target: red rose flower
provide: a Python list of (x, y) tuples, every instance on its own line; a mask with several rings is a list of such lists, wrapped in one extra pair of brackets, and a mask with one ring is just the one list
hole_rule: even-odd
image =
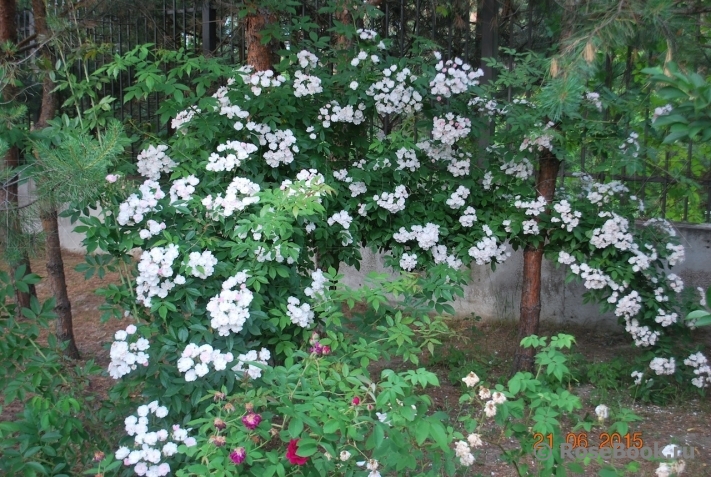
[(286, 454), (286, 458), (288, 459), (291, 464), (298, 465), (303, 465), (307, 462), (308, 458), (299, 456), (296, 453), (298, 449), (298, 443), (299, 439), (292, 439), (289, 443)]
[(352, 404), (357, 406), (358, 405), (360, 404), (360, 398), (356, 396), (356, 397), (353, 398), (352, 403)]

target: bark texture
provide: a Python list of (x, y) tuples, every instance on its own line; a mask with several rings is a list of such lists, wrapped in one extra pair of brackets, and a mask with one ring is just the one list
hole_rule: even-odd
[[(341, 9), (334, 14), (335, 20), (340, 23), (345, 25), (349, 25), (353, 23), (353, 18), (350, 12), (345, 5)], [(345, 50), (349, 49), (352, 45), (352, 41), (348, 39), (345, 35), (335, 35), (335, 45), (337, 49)]]
[[(6, 251), (10, 235), (20, 236), (22, 232), (22, 226), (20, 220), (14, 212), (18, 209), (18, 181), (16, 176), (12, 176), (7, 183), (0, 183), (0, 218), (6, 227), (5, 233), (0, 233), (0, 250)], [(16, 0), (0, 0), (0, 43), (8, 42), (17, 43), (16, 12)], [(19, 167), (19, 149), (14, 145), (7, 152), (0, 166), (1, 169), (11, 170)], [(15, 297), (19, 316), (22, 308), (30, 307), (30, 297), (37, 295), (33, 284), (28, 293), (20, 291), (15, 286)], [(17, 260), (11, 260), (9, 264), (13, 281), (17, 269), (24, 265), (27, 274), (31, 272), (29, 259), (25, 251)], [(18, 89), (13, 85), (4, 85), (2, 92), (2, 99), (6, 102), (13, 101)]]
[[(58, 217), (56, 205), (50, 196), (47, 206), (42, 208), (40, 215), (43, 231), (45, 235), (45, 251), (47, 263), (48, 280), (56, 303), (54, 310), (57, 315), (56, 335), (59, 340), (68, 343), (64, 353), (69, 357), (75, 359), (80, 358), (73, 332), (73, 320), (70, 301), (68, 296), (58, 226)], [(49, 120), (53, 118), (56, 112), (56, 96), (52, 91), (55, 85), (47, 73), (43, 79), (42, 102), (39, 118), (32, 129), (39, 130), (47, 127)], [(51, 36), (46, 21), (46, 9), (44, 0), (32, 0), (32, 4), (36, 30), (39, 40), (43, 41)], [(43, 57), (49, 60), (48, 64), (52, 64), (50, 51), (46, 49), (41, 52)], [(40, 164), (42, 158), (37, 157)]]
[[(523, 281), (523, 286), (520, 307), (520, 318), (518, 330), (518, 342), (527, 336), (538, 334), (540, 321), (541, 301), (540, 295), (541, 291), (541, 270), (546, 238), (543, 232), (543, 237), (537, 246), (529, 245), (524, 248)], [(560, 165), (560, 161), (555, 157), (551, 151), (545, 150), (539, 161), (539, 171), (536, 184), (536, 188), (539, 196), (543, 196), (548, 204), (552, 202), (554, 197), (556, 181)], [(514, 357), (513, 372), (522, 371), (532, 371), (534, 364), (535, 348), (519, 348)]]
[(47, 264), (48, 280), (56, 302), (54, 310), (57, 315), (57, 321), (56, 332), (58, 340), (67, 343), (65, 353), (69, 358), (79, 359), (80, 357), (73, 331), (73, 320), (70, 301), (68, 297), (60, 241), (58, 231), (58, 222), (56, 209), (42, 213), (41, 218), (43, 230), (46, 236), (45, 247), (47, 258)]
[(263, 71), (271, 69), (278, 60), (275, 52), (278, 46), (277, 42), (273, 39), (265, 44), (262, 44), (262, 36), (261, 31), (271, 24), (276, 22), (276, 16), (267, 9), (262, 7), (258, 7), (258, 3), (250, 5), (253, 12), (245, 17), (245, 36), (247, 44), (247, 63), (255, 68), (255, 71)]

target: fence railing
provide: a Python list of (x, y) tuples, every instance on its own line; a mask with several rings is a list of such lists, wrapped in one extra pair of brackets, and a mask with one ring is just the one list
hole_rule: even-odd
[[(82, 30), (81, 35), (98, 45), (109, 45), (111, 54), (123, 54), (139, 44), (154, 43), (160, 48), (173, 49), (183, 48), (197, 53), (222, 57), (235, 64), (244, 63), (246, 53), (245, 26), (240, 16), (245, 3), (235, 0), (164, 0), (160, 2), (125, 2), (116, 5), (130, 5), (131, 12), (109, 11), (97, 16), (83, 10), (72, 10), (71, 3), (55, 0), (49, 9), (53, 14), (68, 17)], [(440, 0), (380, 0), (379, 5), (382, 15), (362, 26), (378, 31), (382, 36), (393, 40), (393, 45), (402, 55), (409, 50), (415, 38), (426, 38), (438, 43), (445, 57), (458, 56), (473, 64), (479, 64), (477, 46), (477, 0), (446, 1)], [(659, 160), (653, 172), (624, 176), (606, 176), (626, 183), (632, 192), (654, 206), (656, 214), (683, 222), (711, 222), (711, 164), (707, 158), (707, 148), (700, 145), (690, 145), (684, 150), (676, 145), (658, 153)], [(166, 130), (168, 124), (162, 124), (157, 114), (162, 98), (156, 94), (144, 101), (123, 101), (125, 88), (130, 85), (133, 72), (129, 70), (104, 85), (101, 94), (116, 97), (114, 114), (123, 121), (130, 120), (141, 129), (157, 133)], [(536, 19), (532, 11), (519, 14), (527, 19), (526, 28), (517, 28), (511, 12), (500, 11), (499, 34), (504, 46), (514, 49), (534, 46), (531, 33)], [(318, 27), (323, 37), (335, 23), (333, 15), (323, 8), (329, 1), (303, 0), (296, 14), (311, 19)], [(21, 10), (17, 16), (18, 35), (21, 42), (35, 34), (31, 10)], [(84, 67), (93, 70), (112, 60), (112, 55), (98, 55), (75, 65), (77, 75), (81, 75)], [(592, 161), (581, 150), (580, 170), (587, 171)], [(511, 97), (511, 91), (503, 91), (501, 95)]]

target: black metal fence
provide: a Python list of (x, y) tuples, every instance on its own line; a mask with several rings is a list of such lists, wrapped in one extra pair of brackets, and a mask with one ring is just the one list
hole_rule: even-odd
[[(242, 0), (167, 0), (152, 2), (134, 2), (120, 1), (103, 11), (73, 10), (72, 3), (56, 0), (49, 6), (55, 17), (68, 19), (67, 24), (79, 29), (76, 35), (78, 44), (87, 38), (95, 45), (103, 45), (105, 53), (86, 58), (75, 65), (77, 77), (86, 69), (91, 72), (113, 58), (113, 54), (123, 54), (139, 44), (152, 43), (163, 49), (183, 49), (199, 53), (222, 57), (235, 64), (244, 63), (246, 53), (245, 26), (240, 14), (246, 8)], [(473, 64), (479, 64), (477, 46), (477, 0), (381, 0), (378, 4), (382, 15), (362, 26), (378, 31), (383, 37), (392, 39), (402, 55), (409, 50), (415, 38), (427, 38), (439, 44), (444, 55), (451, 57), (458, 56)], [(624, 181), (634, 193), (655, 206), (654, 213), (679, 221), (711, 222), (711, 165), (705, 155), (709, 148), (689, 145), (683, 152), (679, 146), (658, 153), (664, 160), (648, 173), (614, 178)], [(145, 101), (123, 101), (124, 90), (130, 83), (133, 72), (128, 71), (105, 84), (101, 94), (115, 96), (114, 114), (123, 121), (132, 121), (137, 128), (157, 133), (167, 127), (156, 114), (162, 99), (157, 93)], [(533, 1), (528, 12), (518, 12), (519, 18), (525, 18), (525, 29), (513, 20), (516, 12), (501, 11), (498, 25), (500, 43), (511, 48), (535, 47), (532, 32), (534, 24), (542, 20), (534, 14)], [(317, 25), (321, 37), (327, 35), (334, 22), (334, 17), (325, 6), (331, 4), (326, 0), (303, 0), (296, 13), (302, 18), (308, 18)], [(31, 10), (21, 10), (17, 17), (19, 41), (31, 39), (35, 31)], [(585, 171), (590, 162), (582, 151), (579, 169)], [(689, 195), (691, 180), (702, 187)]]

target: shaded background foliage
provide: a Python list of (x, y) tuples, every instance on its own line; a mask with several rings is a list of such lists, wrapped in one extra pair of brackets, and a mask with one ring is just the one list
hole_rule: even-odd
[[(595, 91), (617, 107), (605, 115), (605, 121), (618, 124), (620, 144), (633, 128), (639, 131), (641, 148), (638, 159), (624, 164), (611, 162), (604, 150), (594, 148), (599, 139), (593, 130), (568, 154), (580, 165), (561, 170), (562, 177), (581, 170), (590, 173), (599, 180), (620, 179), (629, 185), (633, 192), (647, 201), (650, 216), (659, 215), (676, 221), (711, 222), (711, 175), (706, 144), (661, 145), (661, 136), (650, 128), (654, 108), (662, 105), (642, 69), (675, 61), (684, 68), (704, 75), (709, 66), (707, 13), (711, 8), (707, 2), (589, 0), (582, 2), (542, 0), (519, 1), (515, 0), (370, 0), (378, 10), (359, 25), (376, 30), (385, 38), (390, 38), (401, 55), (410, 50), (417, 37), (438, 43), (445, 58), (458, 56), (485, 69), (487, 81), (495, 81), (523, 62), (521, 55), (540, 55), (541, 62), (550, 64), (549, 76), (563, 78), (558, 97), (551, 98), (552, 103), (564, 103), (571, 92)], [(55, 2), (48, 8), (53, 32), (72, 51), (68, 73), (78, 79), (141, 43), (153, 43), (164, 49), (181, 49), (222, 58), (228, 64), (244, 64), (246, 57), (247, 37), (245, 16), (250, 12), (250, 2), (165, 0), (149, 2), (114, 1)], [(348, 10), (360, 2), (303, 0), (258, 2), (261, 11), (270, 11), (271, 21), (264, 23), (264, 43), (271, 42), (274, 49), (292, 48), (313, 36), (338, 41), (338, 24), (353, 21)], [(125, 96), (134, 73), (130, 69), (102, 85), (98, 98), (110, 96), (117, 99), (101, 106), (123, 121), (135, 142), (130, 154), (136, 156), (138, 140), (147, 134), (171, 135), (168, 123), (160, 114), (164, 97), (157, 93), (139, 101)], [(19, 51), (37, 42), (32, 13), (27, 2), (20, 2), (17, 15)], [(530, 93), (530, 88), (545, 80), (545, 76), (527, 87), (497, 80), (498, 96), (508, 99)], [(29, 107), (28, 122), (36, 121), (39, 109), (40, 88), (28, 80), (24, 101)], [(91, 107), (88, 96), (64, 89), (64, 111), (71, 117), (74, 97), (83, 111)], [(480, 163), (485, 162), (486, 137), (481, 141)], [(481, 58), (499, 59), (495, 65)]]

